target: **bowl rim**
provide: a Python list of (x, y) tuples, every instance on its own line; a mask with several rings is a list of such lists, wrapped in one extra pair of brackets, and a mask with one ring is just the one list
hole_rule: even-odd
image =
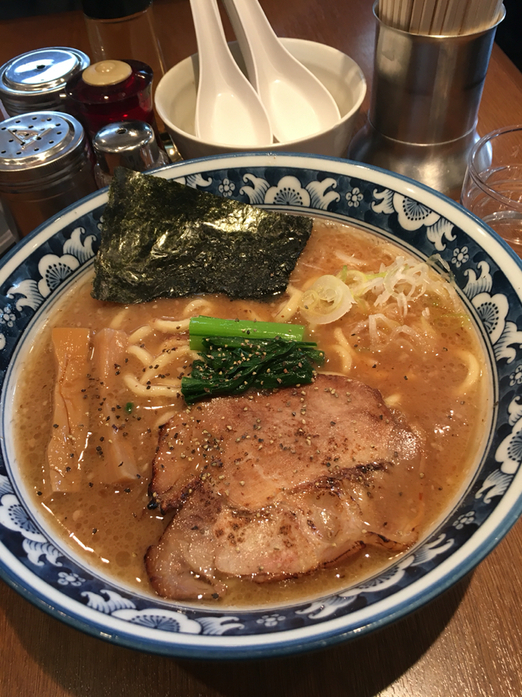
[[(333, 127), (321, 130), (311, 135), (276, 145), (282, 148), (276, 152), (284, 152), (285, 147), (297, 146), (311, 141), (332, 132), (350, 120), (359, 110), (365, 98), (367, 90), (367, 81), (361, 68), (357, 62), (347, 54), (336, 48), (316, 41), (291, 37), (281, 37), (282, 44), (289, 48), (293, 45), (311, 45), (318, 46), (322, 50), (328, 51), (349, 60), (352, 66), (357, 71), (359, 80), (358, 93), (351, 108)], [(196, 135), (185, 130), (173, 123), (166, 112), (165, 104), (159, 101), (163, 98), (163, 92), (170, 93), (168, 83), (171, 75), (190, 63), (194, 66), (197, 62), (198, 54), (194, 53), (175, 64), (162, 76), (158, 83), (155, 91), (154, 104), (160, 118), (168, 128), (195, 144), (207, 147), (233, 148), (231, 146), (221, 145), (217, 146), (210, 142), (200, 139)], [(229, 46), (238, 46), (238, 41), (229, 41)], [(264, 151), (269, 150), (271, 145), (267, 145)]]
[[(379, 602), (378, 611), (358, 610), (352, 622), (347, 622), (345, 615), (316, 624), (305, 631), (292, 629), (274, 634), (243, 636), (222, 635), (201, 637), (184, 634), (182, 645), (171, 635), (161, 642), (144, 629), (138, 637), (123, 620), (113, 618), (110, 626), (93, 622), (89, 608), (75, 607), (71, 612), (71, 603), (64, 601), (64, 595), (44, 584), (35, 583), (33, 574), (0, 544), (0, 576), (19, 593), (46, 612), (87, 633), (117, 644), (150, 652), (182, 657), (233, 659), (292, 654), (327, 646), (371, 632), (400, 618), (427, 603), (458, 581), (487, 556), (514, 524), (522, 511), (522, 469), (515, 473), (512, 483), (502, 497), (503, 506), (498, 505), (480, 528), (458, 550), (462, 558), (456, 563), (453, 554), (421, 578), (391, 596), (388, 603)], [(296, 153), (272, 153), (258, 152), (217, 155), (176, 163), (153, 173), (164, 178), (188, 177), (226, 168), (285, 167), (301, 170), (316, 169), (321, 172), (348, 176), (386, 187), (403, 196), (409, 196), (472, 231), (485, 251), (492, 249), (503, 271), (519, 277), (513, 288), (520, 303), (522, 296), (522, 262), (506, 243), (485, 224), (454, 201), (415, 181), (379, 168), (337, 158)], [(0, 277), (17, 268), (22, 261), (65, 226), (101, 205), (107, 200), (107, 188), (90, 195), (75, 205), (70, 206), (33, 231), (0, 260)], [(45, 586), (46, 593), (41, 592), (39, 585)], [(231, 614), (236, 615), (242, 612), (234, 609)]]

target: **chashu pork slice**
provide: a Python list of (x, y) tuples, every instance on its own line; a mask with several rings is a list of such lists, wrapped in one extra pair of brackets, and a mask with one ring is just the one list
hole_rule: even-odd
[(387, 408), (379, 392), (358, 381), (341, 376), (319, 375), (311, 385), (243, 396), (216, 398), (199, 404), (175, 416), (162, 428), (153, 468), (151, 493), (163, 512), (175, 509), (175, 515), (158, 543), (150, 548), (145, 560), (151, 584), (161, 596), (176, 599), (222, 595), (226, 590), (226, 577), (247, 577), (261, 582), (301, 575), (332, 563), (373, 543), (400, 552), (415, 542), (422, 513), (422, 476), (423, 442), (421, 436)]

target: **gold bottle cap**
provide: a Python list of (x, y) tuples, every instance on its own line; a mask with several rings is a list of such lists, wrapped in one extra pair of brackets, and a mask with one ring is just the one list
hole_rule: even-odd
[(90, 65), (82, 72), (82, 78), (87, 84), (95, 86), (104, 86), (116, 84), (125, 80), (132, 74), (132, 69), (130, 65), (120, 60), (105, 60)]

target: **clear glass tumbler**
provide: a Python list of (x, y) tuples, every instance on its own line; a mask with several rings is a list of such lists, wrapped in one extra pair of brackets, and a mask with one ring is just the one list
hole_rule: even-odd
[(522, 124), (496, 130), (483, 137), (475, 144), (470, 153), (461, 195), (461, 203), (496, 231), (518, 254), (522, 257)]

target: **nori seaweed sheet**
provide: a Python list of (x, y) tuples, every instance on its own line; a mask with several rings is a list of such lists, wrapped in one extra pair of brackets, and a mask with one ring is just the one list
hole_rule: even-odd
[(97, 299), (128, 304), (148, 301), (160, 297), (181, 297), (195, 294), (224, 293), (232, 298), (262, 299), (285, 291), (291, 273), (309, 238), (313, 222), (310, 217), (269, 211), (188, 187), (176, 182), (118, 167), (109, 189), (109, 200), (104, 211), (100, 248), (94, 262), (95, 272), (92, 295)]

